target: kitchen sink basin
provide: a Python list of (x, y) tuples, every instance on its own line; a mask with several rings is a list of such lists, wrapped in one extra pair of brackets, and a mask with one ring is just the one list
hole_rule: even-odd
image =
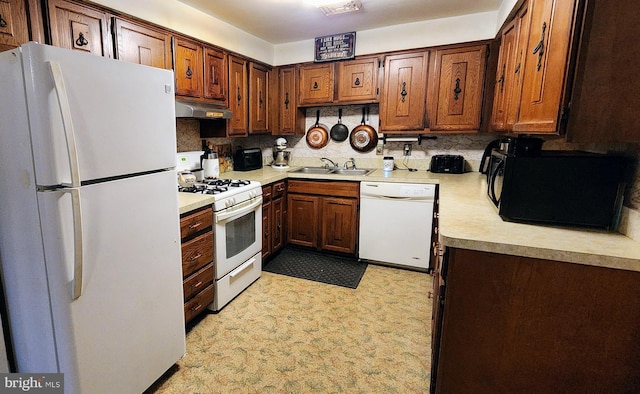
[(374, 171), (376, 171), (372, 169), (337, 169), (333, 170), (332, 174), (342, 175), (346, 175), (363, 176), (367, 175)]
[(289, 172), (296, 173), (319, 174), (326, 174), (330, 173), (334, 170), (320, 167), (301, 167), (301, 168), (294, 170), (293, 170)]
[(317, 167), (302, 167), (288, 172), (294, 173), (317, 174), (340, 175), (365, 176), (376, 170), (372, 169), (340, 169)]

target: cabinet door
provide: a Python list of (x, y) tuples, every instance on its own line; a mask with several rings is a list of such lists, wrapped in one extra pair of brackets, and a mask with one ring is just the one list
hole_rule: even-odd
[(278, 98), (277, 102), (278, 108), (278, 127), (272, 130), (273, 134), (283, 135), (300, 134), (305, 134), (304, 125), (305, 119), (304, 115), (297, 107), (297, 98), (298, 76), (297, 70), (295, 66), (280, 67), (277, 74), (279, 75), (278, 82)]
[(200, 98), (202, 95), (203, 63), (202, 56), (203, 50), (201, 45), (192, 41), (176, 38), (174, 42), (174, 51), (175, 61), (174, 68), (176, 83), (175, 91), (176, 95), (185, 96), (193, 98)]
[(317, 248), (318, 244), (318, 223), (320, 204), (319, 197), (307, 195), (295, 194), (288, 194), (288, 243), (296, 245)]
[(110, 38), (108, 27), (108, 16), (103, 12), (87, 7), (61, 0), (49, 0), (48, 7), (50, 21), (51, 39), (51, 44), (55, 46), (91, 53), (107, 57), (112, 57), (111, 51)]
[(381, 131), (420, 131), (425, 129), (425, 113), (428, 63), (429, 51), (421, 51), (412, 53), (385, 56), (383, 95), (380, 104), (380, 113)]
[(321, 248), (325, 250), (353, 254), (355, 255), (357, 234), (356, 228), (357, 218), (357, 199), (323, 197), (322, 202), (322, 229)]
[(516, 50), (518, 35), (519, 18), (516, 18), (506, 26), (502, 33), (500, 47), (498, 62), (497, 78), (495, 87), (492, 113), (491, 120), (491, 128), (495, 131), (501, 131), (510, 130), (513, 125), (514, 118), (509, 116), (513, 108), (517, 108), (517, 104), (512, 101), (515, 84), (514, 84), (516, 73), (514, 73), (516, 61)]
[(167, 33), (155, 30), (142, 25), (118, 18), (115, 18), (115, 39), (117, 43), (117, 49), (116, 58), (128, 62), (140, 64), (154, 67), (172, 69), (171, 52), (171, 38)]
[(299, 93), (299, 105), (325, 104), (332, 103), (334, 92), (334, 68), (333, 63), (326, 63), (322, 64), (301, 65), (299, 68), (300, 88)]
[(467, 47), (437, 50), (431, 60), (432, 70), (430, 77), (429, 96), (429, 126), (432, 131), (478, 131), (480, 127), (481, 109), (486, 57), (486, 45)]
[(284, 198), (279, 198), (272, 201), (272, 213), (271, 234), (271, 238), (272, 252), (275, 252), (282, 248), (284, 244)]
[(263, 262), (271, 254), (272, 250), (271, 246), (272, 244), (272, 202), (270, 201), (262, 204), (262, 224), (263, 228), (262, 251), (262, 256)]
[(0, 0), (0, 51), (9, 50), (29, 41), (29, 30), (27, 13), (25, 0)]
[(337, 99), (339, 103), (352, 102), (377, 102), (379, 90), (378, 81), (378, 76), (380, 65), (380, 61), (378, 57), (371, 57), (354, 60), (339, 62), (337, 64), (338, 86)]
[(270, 71), (267, 67), (251, 62), (249, 66), (249, 129), (249, 134), (261, 134), (268, 133), (270, 125), (268, 120), (269, 110), (268, 106), (269, 98), (269, 75)]
[(551, 0), (537, 0), (532, 2), (530, 10), (530, 21), (522, 66), (523, 78), (518, 117), (513, 128), (516, 132), (539, 133), (557, 133), (561, 114), (568, 98), (565, 89), (567, 83), (568, 73), (569, 55), (571, 48), (574, 19), (574, 0), (559, 1)]
[(248, 103), (247, 92), (248, 88), (247, 83), (247, 63), (244, 59), (234, 56), (229, 56), (229, 89), (230, 93), (229, 102), (229, 106), (233, 115), (228, 124), (228, 136), (248, 136)]
[(227, 103), (227, 76), (228, 72), (227, 61), (227, 55), (222, 51), (212, 48), (204, 47), (204, 98), (218, 101), (226, 105)]

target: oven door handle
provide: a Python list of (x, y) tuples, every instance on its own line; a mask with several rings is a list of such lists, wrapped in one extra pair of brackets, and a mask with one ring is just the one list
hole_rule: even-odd
[(258, 198), (254, 199), (238, 204), (223, 211), (215, 214), (215, 219), (216, 223), (225, 222), (223, 221), (231, 220), (243, 216), (248, 213), (255, 210), (258, 207), (262, 205), (262, 198), (260, 195)]

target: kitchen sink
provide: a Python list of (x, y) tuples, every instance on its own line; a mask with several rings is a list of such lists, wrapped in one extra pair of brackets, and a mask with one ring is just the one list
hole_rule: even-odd
[(374, 171), (376, 170), (373, 169), (335, 169), (337, 170), (333, 170), (332, 174), (343, 175), (355, 175), (364, 176), (369, 174)]
[(294, 170), (288, 172), (297, 173), (318, 174), (326, 174), (330, 173), (334, 170), (321, 167), (301, 167), (301, 168)]
[(340, 169), (317, 167), (303, 167), (289, 172), (296, 173), (316, 174), (339, 175), (365, 176), (375, 171), (375, 169)]

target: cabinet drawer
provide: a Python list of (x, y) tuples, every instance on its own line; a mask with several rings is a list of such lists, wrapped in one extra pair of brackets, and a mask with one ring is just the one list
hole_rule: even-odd
[(267, 185), (269, 186), (264, 186), (262, 187), (262, 191), (263, 203), (265, 203), (269, 202), (272, 198), (273, 194), (271, 185)]
[(183, 288), (184, 300), (187, 301), (200, 291), (206, 287), (213, 282), (214, 275), (213, 264), (209, 264), (184, 280), (183, 284)]
[(214, 288), (213, 284), (211, 284), (189, 301), (185, 303), (184, 308), (185, 318), (185, 322), (189, 321), (204, 310), (207, 306), (213, 302), (214, 298)]
[(334, 197), (352, 197), (357, 198), (359, 195), (359, 182), (335, 181), (318, 182), (316, 181), (309, 181), (289, 180), (288, 191), (290, 193), (312, 194), (329, 196)]
[(180, 222), (181, 232), (181, 238), (183, 239), (200, 231), (212, 226), (212, 209), (209, 207), (190, 214), (182, 218)]
[(210, 262), (213, 260), (213, 232), (210, 231), (182, 244), (182, 261), (183, 277), (186, 277)]
[(279, 198), (283, 196), (286, 189), (285, 187), (285, 183), (286, 182), (282, 181), (280, 182), (274, 183), (273, 188), (273, 193), (272, 198), (275, 199)]

